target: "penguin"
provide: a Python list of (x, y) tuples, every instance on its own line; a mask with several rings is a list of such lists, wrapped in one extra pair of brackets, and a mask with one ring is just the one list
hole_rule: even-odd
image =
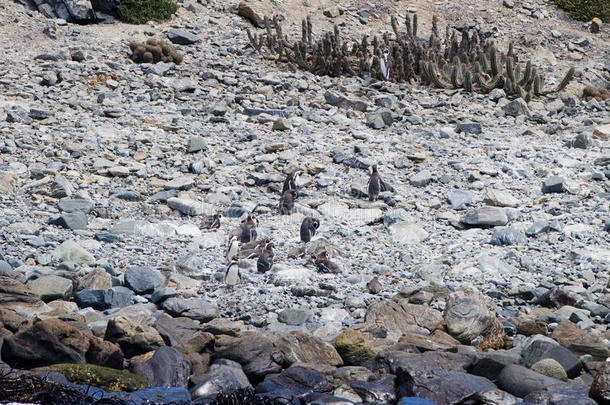
[(387, 48), (383, 48), (382, 56), (379, 60), (380, 64), (380, 70), (383, 77), (385, 81), (389, 81), (391, 73), (392, 73), (392, 62), (390, 56), (390, 52)]
[(288, 189), (283, 194), (280, 200), (280, 206), (279, 210), (281, 215), (289, 215), (293, 214), (294, 210), (294, 202), (296, 199), (298, 194), (297, 190), (293, 189)]
[(257, 271), (260, 273), (264, 273), (270, 270), (273, 265), (274, 251), (273, 253), (274, 243), (268, 243), (260, 255), (257, 261)]
[(313, 217), (305, 217), (301, 225), (300, 230), (300, 238), (302, 242), (306, 243), (310, 241), (315, 234), (317, 229), (318, 229), (320, 224), (319, 220)]
[(257, 241), (253, 241), (240, 245), (239, 254), (239, 258), (252, 258), (259, 257), (267, 245), (272, 242), (270, 238), (264, 238)]
[(226, 256), (227, 262), (231, 262), (233, 259), (237, 257), (240, 251), (240, 245), (239, 240), (237, 236), (234, 236), (230, 237), (227, 249)]
[(324, 250), (315, 256), (315, 261), (314, 263), (319, 271), (323, 273), (330, 273), (337, 274), (342, 272), (338, 265), (330, 260), (327, 255), (327, 252)]
[(234, 258), (228, 266), (225, 272), (224, 278), (224, 282), (228, 285), (234, 285), (241, 282), (241, 272), (238, 265), (238, 261)]
[(297, 182), (299, 176), (303, 173), (303, 169), (294, 169), (287, 177), (284, 182), (283, 184), (282, 195), (288, 190), (297, 190), (296, 182)]
[(369, 201), (376, 201), (379, 195), (381, 189), (382, 181), (380, 176), (378, 172), (377, 165), (372, 165), (372, 172), (369, 180), (368, 187)]
[(216, 213), (218, 214), (208, 215), (204, 216), (201, 221), (200, 228), (204, 230), (211, 229), (216, 229), (220, 227), (220, 223), (221, 213)]
[(372, 294), (377, 294), (382, 291), (382, 286), (377, 277), (372, 278), (367, 284), (368, 291)]
[(239, 227), (232, 231), (229, 235), (229, 240), (235, 235), (241, 243), (247, 243), (251, 241), (256, 240), (257, 236), (256, 228), (257, 224), (256, 218), (251, 214), (249, 214), (246, 219), (242, 221)]

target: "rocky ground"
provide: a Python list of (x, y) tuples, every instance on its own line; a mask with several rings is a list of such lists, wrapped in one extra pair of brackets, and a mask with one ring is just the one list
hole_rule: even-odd
[[(332, 78), (288, 71), (251, 50), (245, 30), (253, 24), (237, 14), (238, 3), (185, 1), (173, 21), (136, 26), (122, 24), (76, 25), (49, 19), (19, 3), (0, 3), (0, 37), (4, 39), (0, 68), (0, 343), (4, 365), (24, 369), (51, 366), (54, 381), (96, 385), (107, 391), (137, 391), (132, 394), (105, 394), (139, 403), (156, 398), (157, 403), (208, 403), (228, 387), (243, 390), (216, 400), (254, 403), (275, 398), (319, 404), (395, 403), (402, 397), (420, 397), (439, 404), (509, 404), (518, 403), (579, 404), (609, 403), (610, 309), (610, 100), (581, 99), (584, 86), (608, 87), (610, 32), (605, 25), (598, 34), (541, 1), (409, 2), (299, 2), (252, 3), (253, 13), (280, 12), (285, 30), (299, 35), (300, 19), (310, 14), (317, 33), (337, 23), (347, 37), (390, 30), (388, 17), (418, 11), (424, 37), (434, 14), (453, 27), (469, 25), (496, 38), (501, 47), (512, 41), (520, 55), (529, 55), (554, 85), (572, 65), (577, 75), (563, 92), (526, 103), (507, 99), (501, 90), (483, 95), (356, 78)], [(239, 272), (226, 277), (228, 236), (251, 211), (257, 217), (258, 240), (268, 237), (275, 243), (274, 266), (264, 274), (257, 272), (257, 259), (239, 259)], [(184, 56), (183, 64), (134, 64), (129, 58), (129, 41), (170, 37)], [(283, 180), (295, 168), (303, 169), (294, 215), (277, 214)], [(305, 215), (318, 218), (321, 225), (303, 257), (288, 257), (302, 246), (298, 230)], [(391, 191), (383, 191), (376, 202), (367, 201), (368, 168), (375, 163)], [(341, 273), (320, 273), (310, 255), (325, 250)], [(222, 212), (219, 229), (203, 229), (203, 217)], [(425, 403), (403, 398), (402, 405)], [(374, 276), (382, 288), (368, 284)]]

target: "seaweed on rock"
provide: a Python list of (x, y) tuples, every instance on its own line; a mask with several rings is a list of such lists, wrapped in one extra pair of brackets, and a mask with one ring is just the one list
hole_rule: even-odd
[(424, 84), (443, 89), (463, 89), (470, 92), (489, 93), (495, 88), (503, 88), (509, 98), (521, 97), (528, 100), (533, 96), (543, 96), (563, 90), (574, 76), (574, 68), (570, 69), (554, 89), (543, 89), (544, 77), (537, 73), (531, 62), (527, 61), (524, 66), (520, 63), (511, 42), (506, 53), (499, 51), (492, 40), (486, 39), (476, 30), (463, 28), (460, 33), (446, 26), (444, 36), (439, 35), (438, 20), (434, 15), (428, 40), (418, 37), (418, 16), (414, 14), (405, 18), (405, 31), (401, 30), (395, 16), (391, 18), (393, 37), (388, 33), (370, 38), (364, 34), (359, 41), (350, 42), (343, 39), (337, 26), (314, 41), (310, 17), (302, 21), (300, 40), (291, 42), (281, 29), (278, 18), (265, 19), (265, 34), (257, 34), (248, 30), (248, 37), (251, 45), (257, 52), (280, 63), (286, 63), (293, 72), (298, 69), (308, 71), (317, 75), (340, 76), (369, 76), (381, 80)]

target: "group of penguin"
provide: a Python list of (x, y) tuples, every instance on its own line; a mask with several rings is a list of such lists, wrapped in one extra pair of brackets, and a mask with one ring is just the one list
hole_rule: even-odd
[[(270, 270), (273, 265), (274, 253), (274, 242), (269, 238), (257, 239), (257, 233), (258, 219), (250, 212), (240, 225), (229, 233), (229, 239), (226, 254), (228, 265), (224, 275), (224, 282), (230, 285), (235, 284), (241, 280), (241, 274), (238, 264), (239, 259), (252, 259), (257, 258), (257, 271), (262, 274)], [(303, 169), (294, 169), (288, 175), (284, 181), (278, 209), (280, 215), (290, 215), (294, 213), (294, 207), (298, 194), (297, 184), (299, 176), (303, 173)], [(303, 219), (300, 229), (300, 239), (305, 245), (289, 253), (289, 257), (304, 257), (306, 253), (306, 244), (311, 241), (320, 225), (319, 219), (309, 216)], [(323, 249), (311, 255), (309, 263), (313, 262), (319, 271), (325, 273), (341, 273), (340, 267), (329, 259), (327, 251)], [(378, 172), (377, 165), (373, 164), (368, 184), (368, 193), (369, 201), (376, 201), (382, 188), (383, 182)], [(220, 213), (203, 217), (200, 227), (204, 229), (220, 228)], [(381, 285), (375, 276), (367, 285), (371, 293), (378, 293), (381, 289)]]

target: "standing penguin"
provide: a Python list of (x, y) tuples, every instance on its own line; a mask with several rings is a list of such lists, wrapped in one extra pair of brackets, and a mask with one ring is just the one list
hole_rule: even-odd
[(280, 200), (280, 204), (279, 211), (281, 215), (289, 215), (293, 214), (294, 210), (294, 202), (296, 199), (298, 194), (297, 190), (293, 189), (287, 189), (283, 194)]
[(227, 262), (231, 262), (234, 258), (238, 256), (240, 249), (240, 243), (237, 236), (231, 236), (228, 245), (226, 255)]
[(268, 243), (260, 255), (257, 261), (257, 271), (260, 273), (264, 273), (270, 270), (273, 265), (274, 251), (273, 253), (274, 243)]
[(369, 180), (368, 187), (369, 201), (376, 201), (379, 195), (381, 189), (382, 181), (380, 176), (378, 172), (377, 165), (372, 165), (372, 172)]
[(301, 241), (306, 243), (310, 241), (315, 234), (317, 229), (318, 229), (320, 224), (319, 220), (313, 217), (305, 217), (301, 225), (300, 230), (300, 237)]
[(284, 182), (283, 184), (282, 195), (288, 190), (297, 190), (296, 182), (297, 182), (299, 176), (303, 173), (303, 169), (294, 169), (287, 177)]
[(228, 285), (234, 285), (241, 282), (241, 273), (239, 269), (238, 262), (235, 258), (228, 266), (225, 272), (224, 278), (224, 282)]
[(239, 227), (233, 230), (229, 235), (229, 239), (235, 236), (241, 243), (247, 243), (251, 241), (256, 240), (257, 236), (256, 228), (257, 224), (256, 218), (250, 213), (247, 218), (243, 220)]
[(380, 65), (380, 71), (385, 81), (389, 81), (391, 73), (392, 73), (392, 62), (390, 56), (390, 51), (386, 48), (384, 48), (383, 51), (382, 56), (379, 61)]

